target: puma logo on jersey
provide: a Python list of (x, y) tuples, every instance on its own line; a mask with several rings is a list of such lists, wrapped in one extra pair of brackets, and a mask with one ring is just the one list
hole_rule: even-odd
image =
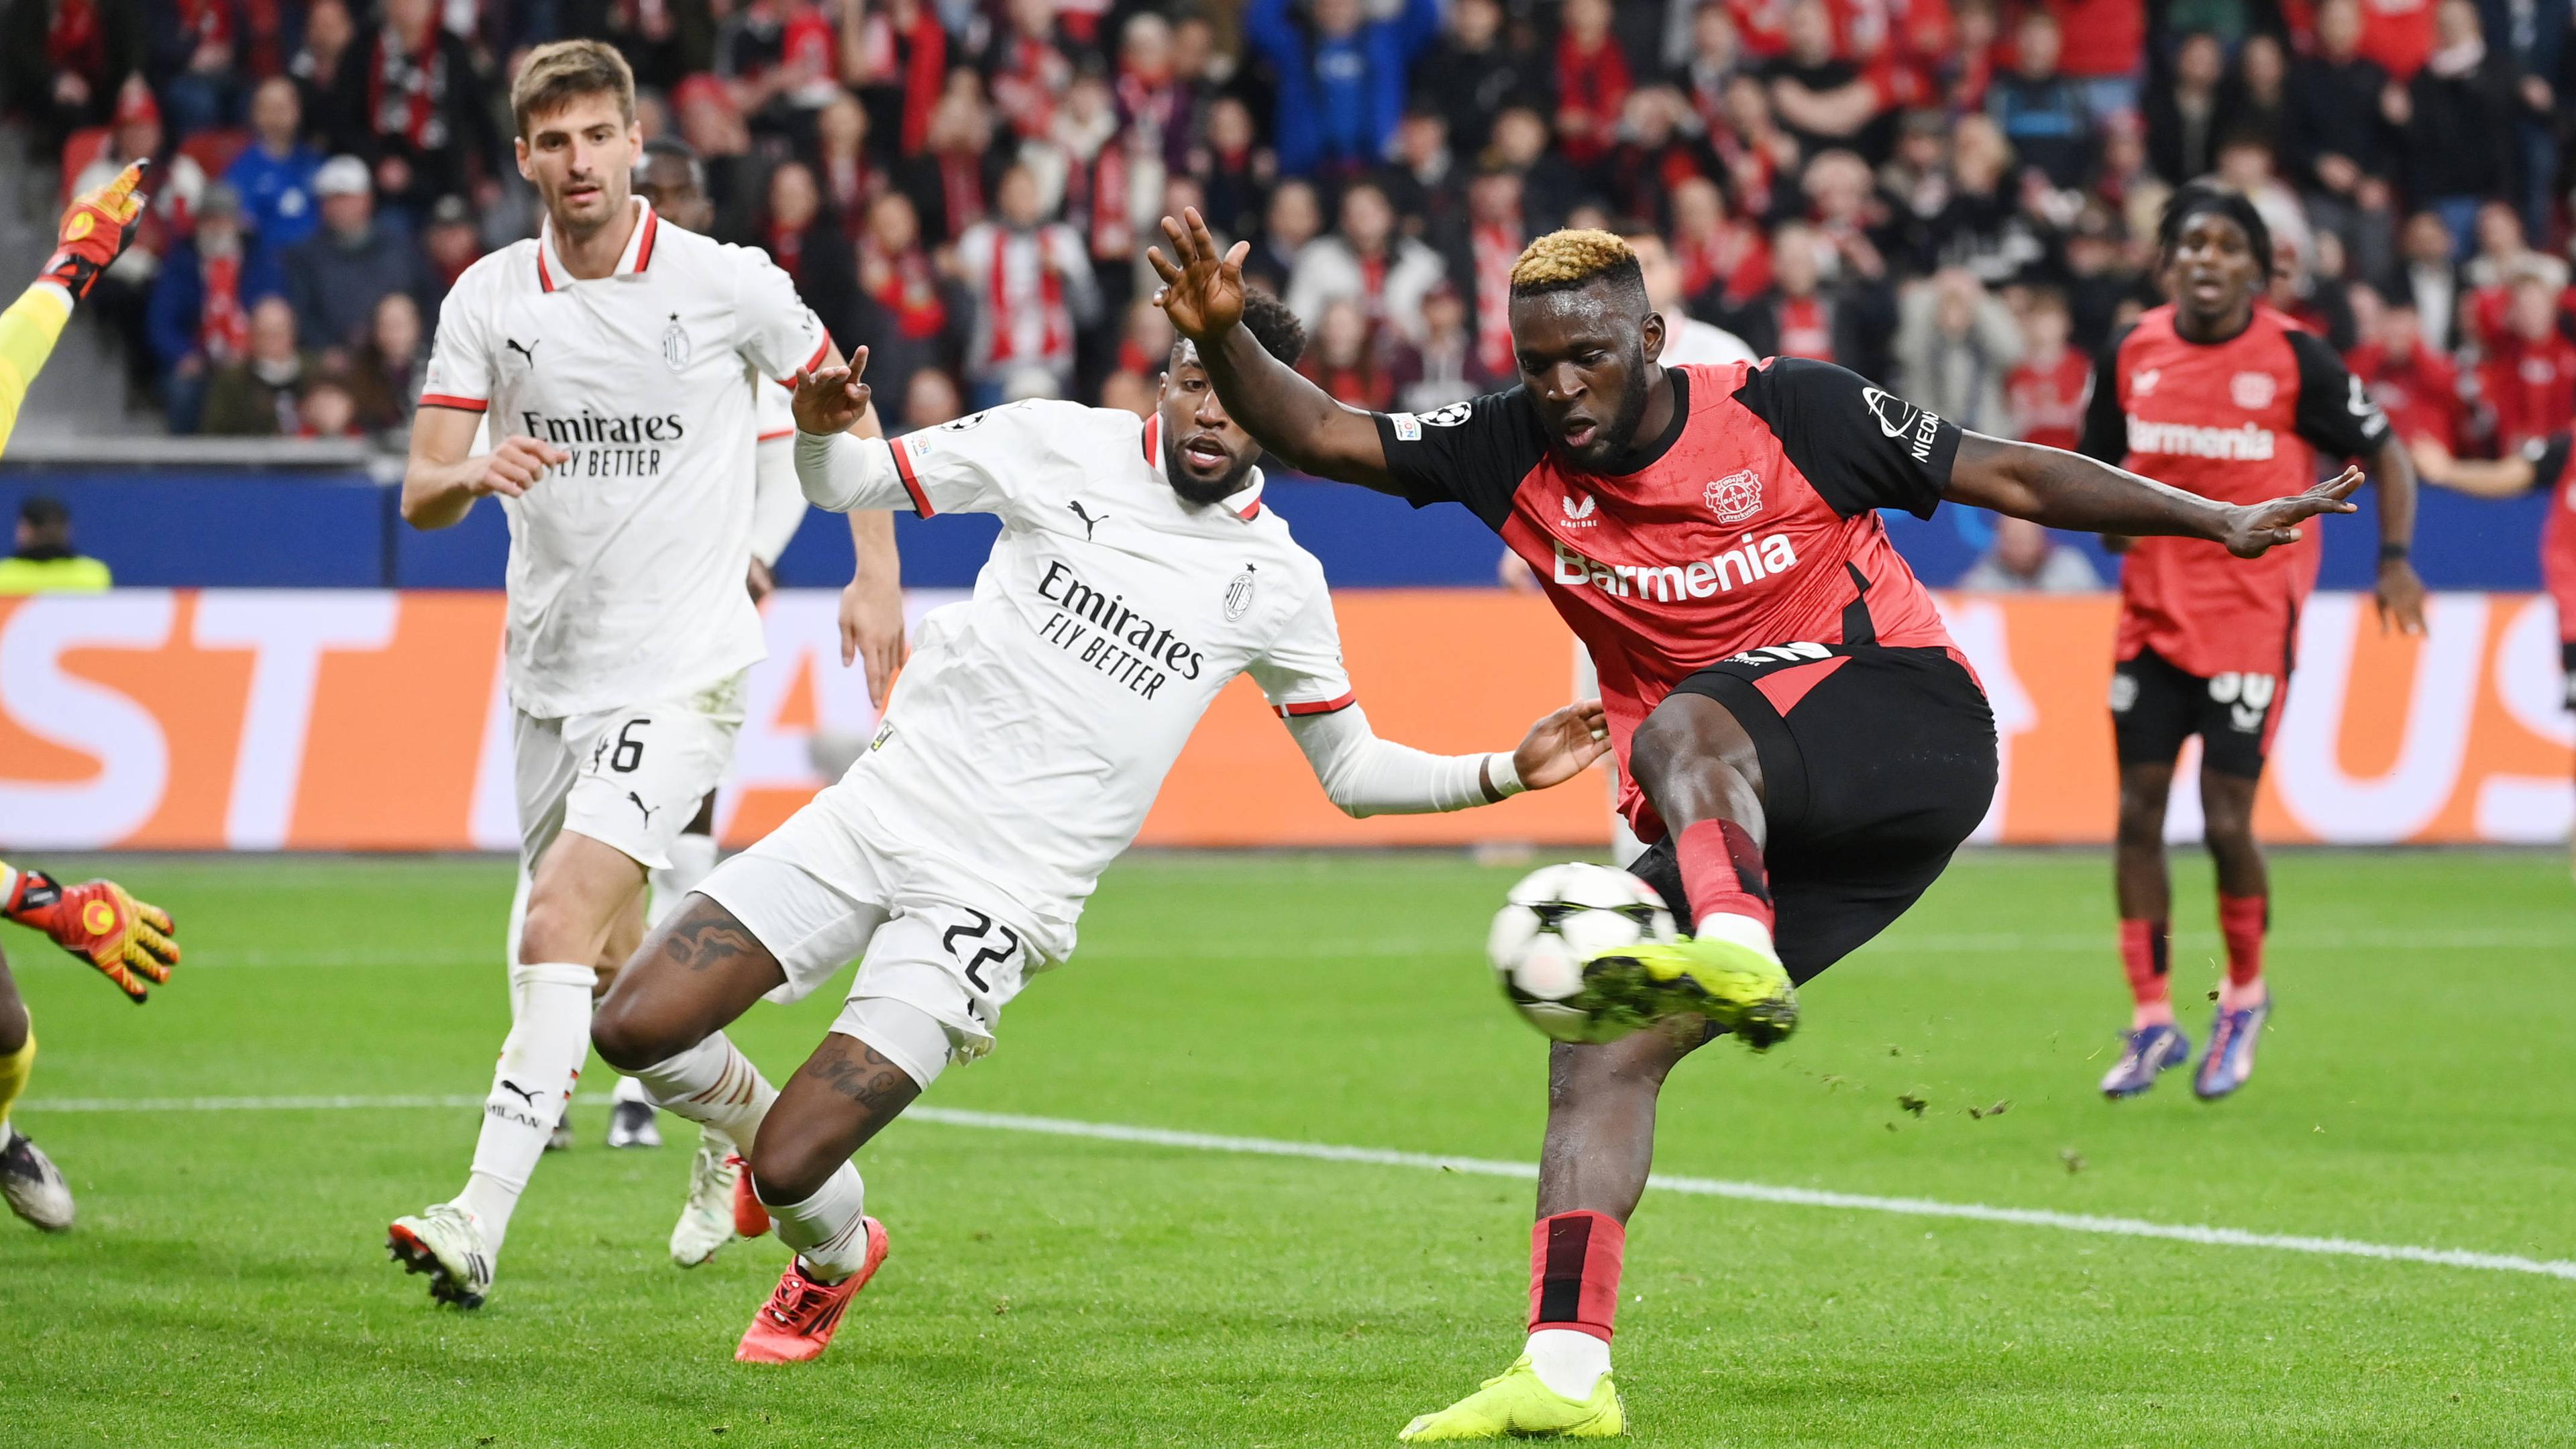
[(1090, 541), (1097, 524), (1102, 521), (1106, 521), (1107, 515), (1095, 516), (1088, 512), (1084, 505), (1078, 500), (1068, 501), (1067, 506), (1074, 515), (1083, 522), (1085, 529), (1086, 541)]
[(1611, 565), (1588, 559), (1562, 543), (1555, 543), (1552, 581), (1560, 586), (1601, 588), (1615, 597), (1667, 602), (1690, 598), (1710, 598), (1794, 568), (1799, 561), (1788, 535), (1776, 533), (1757, 537), (1746, 534), (1739, 547), (1682, 565)]
[(505, 346), (509, 349), (520, 353), (526, 360), (529, 366), (534, 366), (533, 347), (539, 343), (522, 344), (515, 340), (505, 337)]
[(627, 793), (629, 799), (641, 813), (647, 826), (649, 827), (652, 815), (656, 812), (656, 807), (647, 806), (641, 799), (637, 792), (631, 790)]
[(498, 1084), (500, 1088), (505, 1089), (519, 1096), (526, 1102), (533, 1106), (536, 1093), (520, 1087), (515, 1083), (506, 1079), (501, 1079)]

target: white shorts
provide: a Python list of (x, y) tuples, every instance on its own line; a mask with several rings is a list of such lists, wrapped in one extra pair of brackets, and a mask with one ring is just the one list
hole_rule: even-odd
[(1030, 926), (1030, 917), (946, 858), (910, 845), (836, 807), (828, 791), (758, 843), (721, 865), (696, 888), (736, 917), (779, 961), (788, 979), (768, 999), (789, 1003), (810, 994), (854, 958), (862, 963), (834, 1031), (873, 1040), (855, 1026), (864, 1002), (886, 998), (912, 1007), (939, 1022), (949, 1035), (949, 1061), (966, 1062), (991, 1050), (1001, 1009), (1020, 991), (1027, 977), (1058, 962), (1070, 943)]
[(567, 829), (612, 846), (649, 869), (668, 868), (668, 851), (727, 769), (742, 716), (742, 675), (736, 675), (689, 698), (552, 719), (516, 713), (514, 723), (515, 774), (524, 866), (532, 875), (545, 850)]

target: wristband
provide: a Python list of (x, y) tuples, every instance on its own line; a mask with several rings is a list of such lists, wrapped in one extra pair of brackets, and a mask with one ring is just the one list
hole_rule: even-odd
[(2403, 542), (2384, 542), (2379, 545), (2378, 554), (2378, 561), (2383, 564), (2390, 562), (2406, 561), (2410, 554), (2411, 545)]
[(1527, 788), (1518, 775), (1512, 754), (1508, 752), (1495, 752), (1486, 756), (1485, 779), (1497, 801), (1525, 792)]

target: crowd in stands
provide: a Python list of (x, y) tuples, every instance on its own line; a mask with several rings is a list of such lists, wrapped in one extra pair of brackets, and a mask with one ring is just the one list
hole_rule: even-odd
[(1505, 279), (1524, 242), (1558, 225), (1599, 225), (1665, 237), (1689, 313), (1770, 352), (1837, 360), (1977, 429), (2071, 445), (2094, 351), (2155, 295), (2154, 219), (2173, 186), (2211, 174), (2255, 198), (2281, 252), (2272, 302), (2344, 350), (2405, 428), (2467, 453), (2513, 448), (2576, 415), (2576, 302), (2567, 255), (2571, 0), (1757, 0), (84, 0), (0, 0), (0, 99), (70, 191), (143, 154), (160, 162), (147, 233), (99, 290), (98, 315), (124, 337), (135, 386), (183, 433), (400, 436), (444, 291), (479, 254), (535, 231), (537, 206), (512, 165), (505, 79), (527, 46), (573, 34), (609, 39), (634, 65), (644, 134), (680, 138), (704, 161), (721, 237), (767, 249), (839, 338), (868, 343), (876, 390), (900, 427), (1031, 394), (1148, 408), (1169, 337), (1140, 258), (1160, 215), (1195, 205), (1308, 324), (1307, 373), (1351, 403), (1425, 410), (1510, 381)]

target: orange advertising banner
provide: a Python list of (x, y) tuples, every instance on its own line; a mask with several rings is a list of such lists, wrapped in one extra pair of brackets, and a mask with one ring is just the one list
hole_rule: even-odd
[[(513, 848), (516, 840), (498, 594), (134, 590), (0, 601), (0, 847), (30, 848), (405, 850)], [(2564, 840), (2576, 818), (2556, 619), (2545, 598), (2474, 594), (2436, 595), (2422, 639), (2383, 635), (2365, 598), (2328, 594), (2312, 601), (2260, 811), (2272, 840), (2368, 843)], [(1360, 590), (1335, 595), (1351, 676), (1379, 734), (1438, 752), (1507, 748), (1572, 688), (1571, 639), (1540, 598), (1485, 590)], [(1979, 838), (2010, 843), (2102, 843), (2111, 834), (2113, 775), (2107, 707), (2112, 599), (1948, 596), (1942, 607), (1994, 700), (2003, 754), (2002, 789)], [(1294, 744), (1248, 681), (1236, 681), (1212, 708), (1166, 783), (1141, 840), (1167, 846), (1599, 845), (1605, 838), (1607, 785), (1581, 782), (1463, 814), (1348, 820), (1326, 802)], [(765, 610), (770, 658), (753, 671), (734, 766), (719, 797), (719, 832), (737, 847), (772, 829), (818, 788), (816, 738), (865, 739), (877, 722), (858, 674), (839, 665), (831, 592), (787, 591)], [(2178, 786), (2168, 834), (2197, 837), (2197, 794)], [(915, 615), (963, 596), (926, 590), (911, 600)]]

